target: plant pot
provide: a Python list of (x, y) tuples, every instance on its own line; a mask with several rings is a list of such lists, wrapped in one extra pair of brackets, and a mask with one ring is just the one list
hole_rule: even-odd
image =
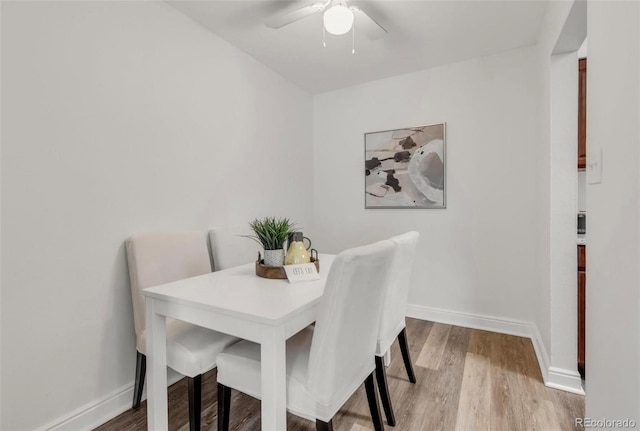
[(278, 249), (276, 250), (264, 250), (264, 265), (271, 266), (284, 266), (285, 253), (284, 249)]

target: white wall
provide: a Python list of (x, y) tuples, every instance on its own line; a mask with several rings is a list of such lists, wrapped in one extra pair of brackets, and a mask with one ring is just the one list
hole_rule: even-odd
[(640, 423), (640, 284), (640, 129), (640, 4), (636, 2), (590, 2), (588, 13), (589, 48), (588, 81), (587, 146), (588, 161), (592, 162), (597, 151), (602, 148), (602, 183), (587, 185), (588, 238), (587, 255), (587, 293), (586, 364), (587, 382), (586, 415), (592, 418), (624, 419), (631, 418)]
[(536, 63), (540, 91), (538, 109), (536, 113), (536, 121), (538, 125), (536, 132), (537, 151), (535, 160), (536, 166), (535, 181), (536, 185), (535, 196), (535, 222), (531, 229), (536, 230), (536, 238), (532, 246), (536, 248), (536, 259), (535, 263), (538, 288), (531, 307), (535, 310), (534, 317), (534, 323), (540, 335), (540, 339), (543, 346), (541, 350), (546, 351), (547, 355), (541, 355), (540, 359), (547, 363), (542, 365), (545, 380), (548, 380), (548, 374), (545, 370), (550, 366), (551, 338), (552, 334), (551, 317), (551, 162), (551, 54), (560, 39), (566, 22), (574, 3), (570, 2), (549, 2), (546, 7), (536, 52), (538, 59)]
[(550, 245), (549, 254), (551, 263), (550, 272), (550, 306), (551, 332), (550, 355), (551, 365), (573, 375), (575, 388), (580, 388), (580, 377), (577, 371), (577, 249), (576, 241), (577, 231), (577, 163), (578, 113), (578, 61), (577, 50), (572, 53), (551, 56), (551, 115), (550, 158)]
[(578, 58), (586, 58), (588, 55), (588, 42), (586, 38), (585, 39), (580, 47), (578, 51)]
[[(2, 293), (1, 283), (2, 277), (2, 264), (1, 266), (2, 256), (2, 202), (1, 195), (3, 194), (0, 186), (0, 324), (2, 321), (2, 303), (1, 299)], [(0, 389), (2, 386), (2, 332), (0, 326)], [(1, 156), (2, 152), (1, 148), (2, 144), (2, 135), (1, 131), (2, 127), (2, 121), (0, 121), (0, 177), (1, 179), (2, 164), (2, 160)], [(0, 54), (0, 100), (2, 100), (2, 57)], [(1, 389), (0, 390), (0, 425), (2, 420), (2, 398)], [(2, 39), (2, 33), (0, 28), (0, 51), (1, 53)], [(0, 24), (2, 21), (2, 6), (0, 3)], [(0, 120), (2, 117), (2, 103), (0, 103)]]
[[(536, 242), (537, 251), (536, 270), (538, 287), (533, 306), (535, 310), (534, 324), (538, 331), (541, 343), (539, 356), (545, 382), (549, 386), (583, 394), (580, 377), (576, 370), (576, 270), (576, 207), (577, 183), (576, 176), (577, 124), (577, 66), (576, 53), (586, 34), (585, 4), (570, 2), (548, 2), (537, 48), (540, 85), (536, 163)], [(565, 54), (551, 56), (559, 51)]]
[(2, 323), (2, 430), (32, 430), (109, 394), (120, 394), (133, 380), (135, 353), (131, 303), (123, 240), (131, 234), (146, 231), (196, 229), (206, 231), (208, 227), (244, 223), (252, 218), (271, 214), (289, 216), (303, 226), (309, 224), (312, 206), (312, 98), (234, 47), (202, 29), (162, 2), (2, 2)]
[[(535, 197), (538, 95), (540, 91), (535, 47), (500, 54), (386, 79), (316, 96), (314, 102), (314, 187), (316, 228), (314, 239), (321, 250), (336, 251), (412, 229), (422, 233), (409, 303), (420, 306), (529, 322), (533, 321), (535, 310), (532, 304), (537, 293)], [(364, 133), (446, 121), (447, 210), (364, 210)]]

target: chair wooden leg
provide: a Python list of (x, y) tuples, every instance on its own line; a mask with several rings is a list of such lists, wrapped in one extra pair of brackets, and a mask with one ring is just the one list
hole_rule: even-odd
[(380, 412), (379, 403), (374, 381), (374, 374), (373, 372), (365, 379), (365, 387), (370, 411), (375, 431), (384, 431), (384, 427), (381, 414)]
[(135, 379), (135, 382), (133, 398), (132, 408), (136, 409), (140, 407), (145, 378), (146, 372), (146, 356), (143, 354), (137, 351)]
[(416, 384), (416, 378), (414, 372), (407, 341), (406, 332), (406, 328), (403, 328), (397, 338), (398, 338), (399, 343), (404, 363), (410, 382)]
[(230, 413), (231, 388), (218, 383), (217, 387), (218, 395), (218, 431), (229, 431)]
[(190, 431), (200, 431), (201, 423), (201, 391), (202, 375), (199, 375), (192, 378), (189, 376), (188, 380), (189, 415)]
[(332, 419), (328, 422), (324, 422), (318, 419), (316, 419), (316, 431), (333, 431), (332, 420)]
[(381, 399), (388, 425), (393, 426), (396, 424), (392, 406), (389, 391), (386, 374), (386, 368), (384, 364), (384, 358), (376, 356), (375, 358), (376, 370), (376, 378)]

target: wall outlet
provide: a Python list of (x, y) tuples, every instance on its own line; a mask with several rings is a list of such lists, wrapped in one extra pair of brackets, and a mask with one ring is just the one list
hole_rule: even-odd
[(588, 151), (587, 156), (586, 171), (588, 184), (598, 184), (602, 182), (602, 148), (598, 147), (592, 151)]

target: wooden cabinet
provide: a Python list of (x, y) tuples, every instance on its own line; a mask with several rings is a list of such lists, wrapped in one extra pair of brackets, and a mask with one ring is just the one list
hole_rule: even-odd
[[(585, 330), (586, 290), (586, 245), (578, 245), (578, 262), (577, 283), (578, 287), (577, 298), (577, 326), (578, 350), (577, 354), (578, 370), (582, 378), (585, 379)], [(587, 58), (581, 58), (578, 64), (578, 159), (578, 169), (586, 169), (587, 150), (586, 146), (587, 116)]]
[(578, 287), (578, 320), (577, 324), (578, 328), (578, 370), (583, 379), (585, 378), (585, 321), (586, 299), (586, 271), (586, 246), (582, 245), (578, 245), (578, 271), (577, 275)]
[(582, 57), (579, 61), (578, 93), (578, 168), (582, 169), (586, 168), (586, 132), (587, 110), (587, 59)]

